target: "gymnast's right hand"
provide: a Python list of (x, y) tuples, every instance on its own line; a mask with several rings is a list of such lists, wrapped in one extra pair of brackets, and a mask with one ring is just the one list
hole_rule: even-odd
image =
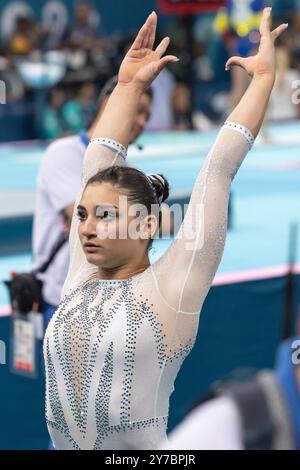
[(155, 12), (152, 12), (147, 19), (145, 23), (140, 30), (133, 44), (126, 55), (121, 65), (119, 72), (118, 81), (119, 85), (133, 86), (141, 90), (147, 89), (155, 78), (168, 63), (178, 61), (177, 57), (170, 55), (162, 57), (166, 50), (170, 41), (168, 37), (164, 38), (154, 51), (153, 48), (155, 38), (157, 22), (157, 16)]

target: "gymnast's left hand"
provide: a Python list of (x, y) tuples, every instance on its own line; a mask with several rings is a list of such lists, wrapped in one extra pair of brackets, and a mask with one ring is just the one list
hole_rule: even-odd
[(156, 77), (169, 63), (178, 61), (177, 57), (171, 55), (163, 56), (168, 46), (170, 41), (168, 37), (164, 38), (154, 51), (153, 47), (155, 39), (157, 22), (157, 16), (155, 12), (152, 12), (147, 19), (145, 23), (140, 30), (133, 44), (126, 55), (122, 63), (119, 71), (118, 82), (119, 85), (127, 85), (132, 86), (142, 91), (148, 88), (152, 82)]
[(258, 53), (254, 56), (244, 58), (235, 56), (229, 59), (225, 66), (227, 70), (234, 66), (238, 66), (242, 68), (251, 76), (267, 77), (275, 78), (276, 69), (275, 48), (274, 44), (276, 40), (287, 28), (289, 24), (282, 24), (271, 32), (270, 21), (272, 8), (268, 7), (264, 9), (260, 29), (261, 38)]

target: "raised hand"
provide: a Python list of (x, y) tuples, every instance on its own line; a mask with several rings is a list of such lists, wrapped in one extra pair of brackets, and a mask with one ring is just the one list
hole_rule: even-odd
[(276, 28), (275, 30), (271, 31), (270, 26), (270, 20), (272, 8), (268, 7), (264, 9), (260, 30), (261, 38), (259, 48), (257, 55), (246, 58), (243, 58), (235, 56), (229, 59), (225, 66), (228, 71), (233, 66), (238, 66), (243, 68), (250, 76), (259, 75), (269, 75), (274, 77), (276, 70), (275, 49), (274, 44), (276, 40), (287, 28), (289, 24), (283, 24)]
[(157, 16), (155, 12), (152, 12), (147, 19), (145, 23), (140, 30), (133, 44), (122, 62), (119, 72), (119, 84), (131, 84), (138, 87), (143, 90), (147, 88), (165, 66), (169, 63), (178, 61), (177, 57), (170, 55), (163, 57), (164, 53), (165, 53), (170, 41), (168, 37), (164, 38), (154, 51), (153, 48), (156, 33), (157, 21)]

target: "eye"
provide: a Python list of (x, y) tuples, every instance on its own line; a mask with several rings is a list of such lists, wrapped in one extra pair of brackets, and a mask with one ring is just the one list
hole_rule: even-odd
[(81, 221), (85, 220), (86, 216), (86, 213), (84, 211), (78, 210), (77, 212), (77, 216), (80, 221)]
[(112, 220), (116, 219), (117, 215), (116, 209), (113, 207), (104, 207), (98, 206), (96, 209), (96, 216), (97, 218), (106, 222), (110, 222)]
[(102, 214), (99, 214), (99, 215), (102, 220), (109, 221), (113, 219), (114, 219), (115, 215), (115, 213), (111, 211), (105, 210), (104, 210)]

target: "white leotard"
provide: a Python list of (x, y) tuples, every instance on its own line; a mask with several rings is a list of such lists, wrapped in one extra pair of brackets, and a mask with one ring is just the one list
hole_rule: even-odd
[[(178, 371), (194, 344), (197, 332), (200, 312), (222, 256), (226, 234), (228, 203), (231, 182), (253, 142), (251, 132), (237, 124), (227, 123), (221, 130), (196, 180), (187, 212), (179, 231), (169, 248), (162, 257), (143, 272), (128, 279), (107, 281), (97, 279), (97, 267), (87, 262), (77, 234), (78, 216), (73, 217), (70, 239), (70, 267), (63, 291), (62, 300), (47, 329), (44, 344), (44, 354), (46, 366), (46, 419), (50, 434), (56, 449), (157, 449), (161, 442), (165, 440), (169, 410), (169, 400)], [(113, 164), (124, 165), (124, 159), (98, 139), (90, 144), (85, 154), (82, 184), (82, 189), (90, 177), (100, 170)]]

